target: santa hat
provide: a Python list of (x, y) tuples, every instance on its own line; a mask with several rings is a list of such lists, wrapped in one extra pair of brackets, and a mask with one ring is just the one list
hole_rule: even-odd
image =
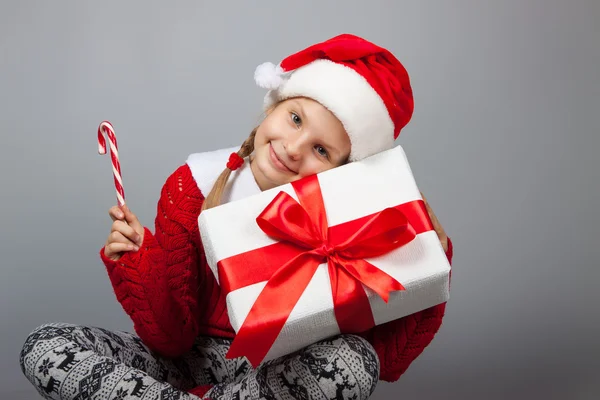
[(408, 74), (404, 67), (389, 51), (359, 37), (348, 34), (343, 34), (311, 46), (284, 59), (276, 66), (271, 63), (265, 63), (257, 67), (255, 74), (255, 80), (258, 85), (269, 90), (265, 97), (265, 109), (279, 101), (294, 97), (307, 97), (315, 100), (330, 110), (342, 123), (351, 140), (350, 161), (356, 161), (391, 148), (403, 127), (410, 121), (413, 111), (413, 97)]

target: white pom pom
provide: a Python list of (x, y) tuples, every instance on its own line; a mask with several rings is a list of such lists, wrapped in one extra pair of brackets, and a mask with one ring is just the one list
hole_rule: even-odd
[(283, 82), (284, 71), (279, 65), (275, 66), (272, 62), (267, 62), (258, 66), (255, 71), (254, 77), (256, 84), (260, 87), (271, 90), (274, 90), (280, 87)]

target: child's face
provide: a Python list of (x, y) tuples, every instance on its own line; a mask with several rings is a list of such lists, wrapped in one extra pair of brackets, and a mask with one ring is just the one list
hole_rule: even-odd
[(254, 156), (251, 162), (251, 168), (256, 181), (261, 189), (265, 190), (291, 182), (344, 164), (349, 156), (351, 148), (350, 140), (342, 124), (332, 113), (319, 103), (307, 98), (293, 98), (280, 103), (271, 111), (260, 125), (256, 133), (254, 144)]

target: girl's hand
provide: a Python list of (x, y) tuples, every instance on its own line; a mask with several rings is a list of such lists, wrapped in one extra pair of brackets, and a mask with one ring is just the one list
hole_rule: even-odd
[(106, 257), (114, 261), (118, 261), (125, 251), (138, 251), (143, 242), (144, 236), (144, 229), (136, 216), (131, 211), (126, 204), (121, 207), (115, 205), (109, 209), (109, 215), (113, 221), (112, 227), (106, 243), (104, 253)]
[(442, 245), (445, 253), (448, 249), (448, 238), (444, 230), (439, 221), (433, 212), (425, 197), (421, 191), (422, 197), (430, 218), (432, 222), (434, 230), (435, 230)]

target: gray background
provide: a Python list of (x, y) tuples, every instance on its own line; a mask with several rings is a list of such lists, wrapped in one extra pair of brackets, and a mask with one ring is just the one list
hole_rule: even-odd
[(414, 117), (397, 142), (405, 147), (418, 182), (456, 246), (451, 301), (441, 330), (433, 342), (396, 384), (380, 384), (373, 399), (598, 398), (600, 363), (598, 311), (600, 192), (599, 177), (600, 123), (600, 1), (497, 1), (493, 5), (482, 1), (303, 1), (299, 2), (135, 1), (71, 2), (3, 1), (0, 6), (0, 200), (0, 252), (2, 259), (0, 287), (0, 397), (15, 399), (37, 398), (18, 366), (18, 353), (27, 333), (40, 324), (55, 320), (131, 331), (131, 323), (116, 301), (98, 253), (111, 227), (106, 211), (115, 201), (109, 156), (97, 155), (96, 128), (103, 119), (111, 120), (117, 132), (127, 201), (145, 225), (153, 227), (157, 200), (165, 178), (192, 153), (240, 144), (259, 118), (263, 91), (254, 86), (253, 70), (260, 62), (277, 61), (292, 52), (345, 31), (360, 35), (392, 50), (407, 68), (412, 78), (416, 105)]

